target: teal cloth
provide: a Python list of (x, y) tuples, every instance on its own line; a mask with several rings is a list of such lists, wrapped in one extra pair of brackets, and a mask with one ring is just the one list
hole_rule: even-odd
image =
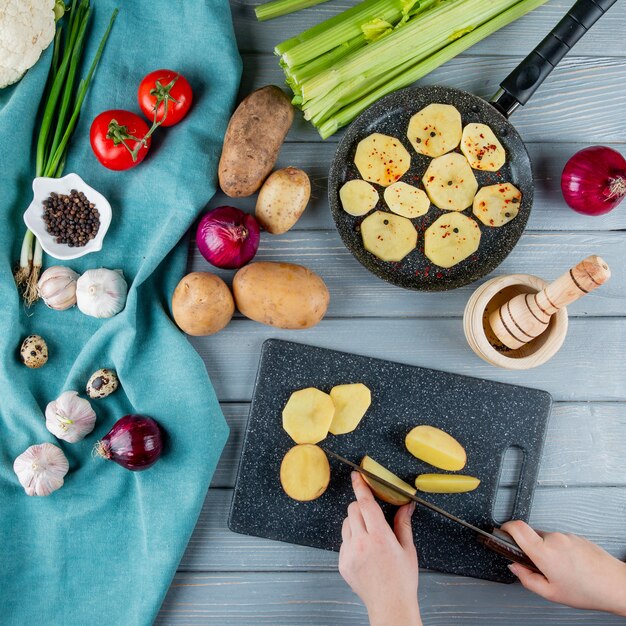
[[(37, 112), (51, 58), (51, 47), (19, 83), (0, 92), (0, 461), (0, 624), (82, 626), (89, 624), (141, 625), (152, 624), (196, 522), (228, 431), (202, 360), (168, 317), (171, 294), (185, 270), (187, 243), (180, 240), (215, 190), (217, 165), (227, 121), (235, 100), (241, 69), (227, 1), (93, 0), (95, 8), (86, 59), (91, 59), (115, 5), (121, 8), (89, 93), (71, 147), (65, 172), (76, 172), (110, 200), (114, 218), (102, 251), (67, 263), (78, 272), (97, 267), (122, 268), (131, 287), (125, 311), (106, 321), (82, 315), (76, 307), (63, 313), (47, 309), (41, 301), (27, 312), (18, 298), (12, 277), (24, 229), (22, 213), (31, 200), (35, 158), (33, 134), (38, 125)], [(183, 72), (194, 89), (195, 101), (189, 116), (179, 125), (157, 131), (149, 157), (137, 168), (117, 174), (98, 164), (89, 146), (89, 126), (96, 114), (109, 108), (122, 108), (139, 112), (136, 97), (138, 83), (147, 72), (164, 67)], [(122, 415), (133, 412), (149, 415), (159, 421), (167, 433), (167, 448), (160, 462), (145, 472), (129, 472), (115, 463), (92, 457), (92, 447)], [(46, 430), (43, 414), (46, 404), (66, 389), (83, 392), (89, 375), (103, 366), (117, 370), (123, 388), (106, 399), (91, 401), (98, 416), (94, 432), (75, 445), (61, 442)], [(61, 446), (71, 465), (63, 487), (48, 497), (27, 497), (12, 469), (14, 458), (31, 445), (49, 441)], [(16, 356), (23, 336), (37, 332), (48, 341), (50, 360), (41, 370), (28, 370)], [(47, 266), (59, 263), (47, 257)]]

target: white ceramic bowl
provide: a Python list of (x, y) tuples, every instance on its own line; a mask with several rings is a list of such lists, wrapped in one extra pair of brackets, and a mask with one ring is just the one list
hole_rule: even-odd
[[(104, 196), (84, 182), (81, 177), (73, 172), (61, 178), (36, 177), (33, 182), (33, 199), (24, 214), (24, 220), (27, 226), (37, 237), (44, 251), (54, 258), (65, 260), (74, 259), (102, 249), (104, 238), (110, 225), (112, 214), (111, 206)], [(53, 193), (68, 195), (72, 189), (84, 193), (88, 200), (94, 204), (99, 212), (100, 226), (96, 236), (81, 247), (71, 247), (66, 244), (57, 243), (56, 238), (48, 233), (43, 218), (44, 211), (43, 202)]]

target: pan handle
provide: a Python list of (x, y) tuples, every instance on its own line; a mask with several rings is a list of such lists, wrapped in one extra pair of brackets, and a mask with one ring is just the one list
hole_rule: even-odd
[(524, 105), (560, 61), (596, 21), (614, 4), (617, 0), (578, 0), (557, 25), (500, 85), (500, 89), (491, 100), (492, 105), (508, 118), (520, 105)]

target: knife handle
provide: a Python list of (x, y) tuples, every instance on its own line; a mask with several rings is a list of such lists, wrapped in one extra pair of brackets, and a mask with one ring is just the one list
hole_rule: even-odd
[(518, 545), (510, 535), (501, 529), (495, 528), (492, 532), (490, 537), (486, 537), (482, 535), (477, 535), (477, 541), (490, 550), (500, 555), (513, 562), (523, 565), (535, 573), (542, 573), (537, 567)]

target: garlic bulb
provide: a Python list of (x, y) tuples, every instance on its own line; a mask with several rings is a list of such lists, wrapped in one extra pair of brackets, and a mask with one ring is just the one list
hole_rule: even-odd
[(69, 463), (61, 449), (50, 443), (42, 443), (30, 447), (15, 459), (13, 467), (19, 481), (29, 496), (46, 496), (58, 489), (64, 484), (64, 476), (68, 473)]
[(112, 270), (103, 268), (86, 271), (77, 281), (76, 295), (78, 308), (85, 314), (98, 318), (109, 318), (120, 312), (125, 306), (127, 291), (127, 285), (121, 270)]
[(52, 266), (44, 271), (40, 278), (37, 287), (40, 296), (48, 307), (57, 310), (64, 310), (76, 305), (76, 282), (79, 275), (70, 268), (61, 266)]
[(79, 397), (77, 391), (65, 391), (56, 400), (49, 403), (45, 409), (46, 425), (47, 429), (57, 437), (70, 443), (74, 443), (81, 440), (95, 428), (96, 415), (88, 400)]

